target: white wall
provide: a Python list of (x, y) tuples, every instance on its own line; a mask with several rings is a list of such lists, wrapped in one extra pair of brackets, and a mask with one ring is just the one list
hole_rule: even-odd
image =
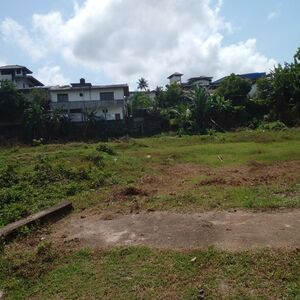
[(169, 79), (170, 83), (171, 84), (175, 82), (180, 83), (181, 83), (181, 76), (174, 76)]
[[(125, 115), (123, 114), (125, 109), (124, 104), (117, 104), (112, 101), (105, 101), (105, 104), (101, 103), (100, 98), (100, 92), (114, 92), (114, 100), (124, 100), (124, 88), (106, 89), (81, 89), (83, 90), (78, 89), (74, 90), (68, 89), (62, 89), (60, 90), (50, 90), (50, 98), (52, 103), (57, 103), (57, 94), (69, 94), (69, 101), (64, 103), (64, 108), (69, 110), (68, 105), (69, 102), (87, 101), (87, 108), (88, 106), (88, 101), (98, 101), (96, 110), (97, 108), (96, 116), (105, 118), (105, 114), (103, 112), (104, 106), (106, 110), (107, 108), (106, 120), (116, 120), (115, 114), (120, 114), (120, 119), (124, 119)], [(73, 122), (79, 122), (83, 121), (83, 117), (81, 113), (71, 113), (71, 118)], [(93, 103), (93, 109), (96, 107)], [(80, 97), (80, 93), (84, 94)]]
[[(52, 102), (57, 102), (57, 94), (68, 94), (69, 96), (69, 101), (91, 101), (100, 100), (100, 93), (103, 92), (114, 92), (114, 99), (117, 100), (122, 100), (124, 97), (124, 92), (123, 88), (118, 88), (114, 89), (85, 89), (79, 90), (81, 89), (71, 90), (70, 89), (52, 90), (50, 88), (50, 98)], [(82, 93), (84, 97), (80, 97), (80, 93)]]

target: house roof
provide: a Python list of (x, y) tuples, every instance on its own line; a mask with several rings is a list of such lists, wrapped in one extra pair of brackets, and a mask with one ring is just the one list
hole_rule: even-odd
[(44, 84), (42, 83), (34, 77), (30, 75), (25, 77), (30, 80), (34, 85), (35, 86), (44, 86)]
[[(266, 76), (266, 73), (264, 72), (258, 72), (254, 73), (238, 74), (236, 75), (242, 78), (247, 79), (248, 79), (252, 81), (255, 81), (261, 78)], [(213, 85), (217, 85), (219, 84), (229, 76), (226, 76), (217, 80), (212, 83)]]
[(124, 89), (124, 92), (125, 96), (129, 96), (129, 86), (126, 84), (113, 84), (111, 85), (100, 85), (82, 86), (72, 86), (68, 85), (62, 86), (53, 86), (49, 87), (49, 90), (52, 91), (68, 91), (74, 90), (93, 89), (109, 89), (120, 88)]
[(0, 66), (0, 70), (18, 69), (21, 69), (25, 70), (27, 74), (32, 74), (32, 71), (27, 68), (27, 67), (19, 65), (7, 65), (3, 66)]
[(176, 72), (172, 74), (168, 77), (166, 78), (169, 79), (175, 76), (182, 76), (184, 75), (178, 72)]

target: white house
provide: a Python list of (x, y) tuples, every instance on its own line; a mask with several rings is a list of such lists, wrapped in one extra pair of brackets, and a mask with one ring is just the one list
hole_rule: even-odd
[(29, 88), (44, 86), (42, 83), (32, 76), (31, 77), (32, 71), (27, 68), (23, 66), (17, 65), (7, 65), (5, 66), (1, 66), (0, 69), (0, 81), (7, 80), (13, 83), (18, 89), (22, 90), (31, 89)]
[(70, 114), (72, 122), (81, 122), (85, 120), (88, 113), (93, 112), (94, 115), (100, 119), (109, 120), (121, 120), (125, 118), (126, 112), (126, 100), (129, 95), (129, 88), (127, 84), (105, 85), (93, 85), (84, 81), (86, 80), (82, 78), (79, 83), (73, 83), (69, 86), (55, 86), (49, 88), (50, 102), (51, 109), (58, 109)]

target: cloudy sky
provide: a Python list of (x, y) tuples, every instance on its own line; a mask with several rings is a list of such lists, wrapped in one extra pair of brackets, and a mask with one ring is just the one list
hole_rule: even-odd
[(136, 82), (139, 77), (144, 76), (153, 88), (167, 83), (166, 77), (175, 71), (184, 73), (184, 79), (199, 75), (213, 76), (215, 80), (231, 72), (238, 73), (268, 71), (276, 64), (291, 60), (293, 55), (300, 46), (300, 23), (299, 19), (300, 1), (295, 0), (139, 0), (18, 0), (0, 0), (1, 5), (0, 16), (0, 64), (16, 64), (25, 65), (34, 72), (34, 76), (44, 83), (50, 85), (77, 82), (81, 76), (94, 84), (128, 83), (132, 89), (136, 89)]

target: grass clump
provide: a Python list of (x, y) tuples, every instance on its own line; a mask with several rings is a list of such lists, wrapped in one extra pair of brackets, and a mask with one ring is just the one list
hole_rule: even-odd
[(96, 149), (98, 152), (102, 152), (106, 153), (110, 155), (116, 155), (116, 152), (113, 150), (114, 149), (106, 144), (101, 143), (97, 145)]

